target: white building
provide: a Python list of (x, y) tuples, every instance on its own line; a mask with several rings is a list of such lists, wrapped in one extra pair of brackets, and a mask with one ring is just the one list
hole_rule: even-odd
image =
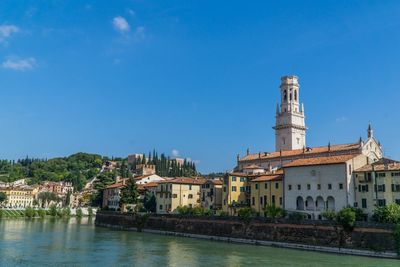
[(347, 206), (353, 206), (355, 202), (355, 182), (352, 174), (353, 170), (365, 165), (369, 161), (367, 157), (362, 154), (352, 155), (331, 156), (314, 158), (298, 159), (284, 166), (284, 209), (289, 211), (304, 212), (308, 214), (311, 219), (320, 219), (320, 212), (327, 210), (338, 211)]
[(135, 177), (134, 177), (136, 185), (137, 184), (145, 184), (155, 182), (165, 181), (166, 179), (155, 174), (149, 174), (151, 175), (146, 175)]

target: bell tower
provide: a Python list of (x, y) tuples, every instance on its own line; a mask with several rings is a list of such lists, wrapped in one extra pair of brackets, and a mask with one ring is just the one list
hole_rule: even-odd
[(288, 150), (301, 149), (306, 146), (306, 131), (304, 111), (304, 104), (300, 106), (299, 93), (299, 85), (297, 76), (283, 76), (281, 79), (280, 91), (281, 95), (281, 105), (277, 104), (276, 117), (276, 125), (272, 128), (275, 130), (276, 138), (276, 151), (283, 151)]

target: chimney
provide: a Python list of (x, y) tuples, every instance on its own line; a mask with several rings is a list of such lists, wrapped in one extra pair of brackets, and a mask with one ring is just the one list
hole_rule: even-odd
[(248, 147), (246, 153), (248, 156), (250, 153), (250, 151)]

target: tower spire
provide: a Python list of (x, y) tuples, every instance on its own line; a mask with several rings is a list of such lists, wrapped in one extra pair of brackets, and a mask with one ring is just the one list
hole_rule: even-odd
[(368, 138), (373, 138), (373, 131), (371, 123), (369, 123), (368, 130)]

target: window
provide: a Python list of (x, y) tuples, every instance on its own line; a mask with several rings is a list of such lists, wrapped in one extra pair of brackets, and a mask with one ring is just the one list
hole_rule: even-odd
[(263, 205), (263, 197), (260, 197), (260, 204)]
[(328, 184), (328, 190), (331, 190), (332, 188), (332, 184)]
[(235, 182), (236, 181), (236, 177), (234, 175), (232, 178), (232, 182)]
[(288, 188), (289, 191), (292, 190), (292, 187), (289, 183)]
[(224, 185), (223, 192), (226, 192), (226, 187)]
[(193, 195), (192, 194), (188, 194), (188, 198), (191, 199), (193, 198)]
[(400, 176), (400, 172), (393, 172), (392, 175), (393, 177), (398, 176)]
[(339, 189), (342, 190), (343, 190), (343, 183), (339, 183)]
[(378, 173), (378, 177), (386, 177), (386, 173)]
[(349, 175), (353, 174), (352, 173), (352, 167), (350, 163), (348, 167), (349, 171)]
[(287, 92), (288, 91), (284, 90), (284, 101), (287, 101)]
[(264, 186), (265, 189), (268, 189), (268, 183), (265, 183)]
[(297, 100), (297, 90), (294, 90), (294, 98), (296, 102)]
[(189, 190), (192, 190), (192, 185), (189, 185)]
[(385, 192), (385, 184), (381, 184), (383, 185), (375, 185), (374, 189), (376, 193), (377, 192)]
[(279, 189), (279, 183), (276, 182), (275, 185), (275, 189)]
[(378, 199), (378, 206), (381, 207), (386, 205), (386, 200), (384, 199)]
[(255, 205), (255, 197), (252, 197), (252, 205)]
[(275, 205), (275, 195), (272, 195), (272, 204)]
[(281, 196), (279, 199), (280, 206), (281, 205), (283, 204), (283, 200)]
[(192, 204), (187, 205), (190, 207), (188, 208), (192, 208)]
[(159, 205), (159, 209), (162, 210), (163, 209), (163, 205)]
[(246, 190), (246, 188), (244, 187), (240, 187), (240, 192), (245, 192)]
[(297, 186), (298, 190), (301, 190), (301, 185), (299, 183)]
[(258, 187), (259, 187), (257, 183), (255, 184), (255, 188), (257, 191)]
[(368, 185), (359, 185), (358, 188), (359, 192), (368, 192)]
[(236, 192), (237, 190), (236, 186), (232, 186), (232, 192)]
[(284, 137), (282, 139), (282, 144), (285, 145), (286, 143), (286, 141)]
[(310, 190), (311, 189), (311, 185), (309, 184), (307, 184), (307, 190)]
[(400, 184), (393, 184), (391, 185), (392, 189), (392, 192), (399, 192), (400, 190)]
[(226, 205), (226, 200), (224, 198), (224, 205)]
[(240, 177), (240, 182), (246, 182), (246, 178), (244, 177)]
[(399, 205), (400, 205), (400, 199), (395, 199), (395, 203)]
[(367, 199), (363, 198), (362, 201), (362, 208), (366, 209), (367, 207)]
[(321, 184), (318, 184), (317, 187), (318, 190), (321, 190)]

